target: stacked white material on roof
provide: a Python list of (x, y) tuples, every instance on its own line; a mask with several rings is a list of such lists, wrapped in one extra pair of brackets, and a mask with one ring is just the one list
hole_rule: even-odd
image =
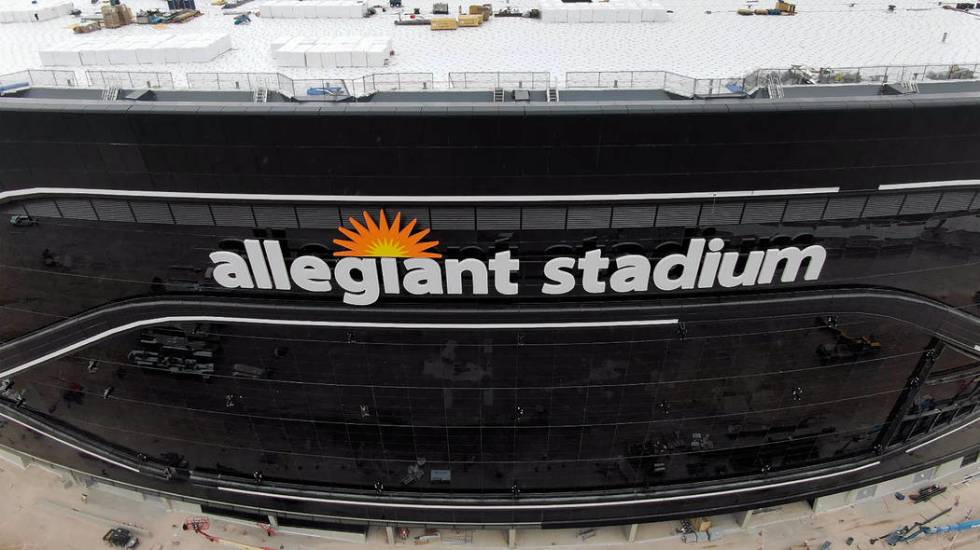
[(383, 67), (392, 49), (392, 38), (387, 36), (342, 36), (315, 38), (301, 36), (292, 38), (279, 47), (272, 46), (272, 55), (277, 66), (284, 67), (310, 67), (314, 68), (325, 67), (331, 68), (340, 67)]
[(669, 20), (666, 8), (654, 0), (612, 0), (604, 2), (585, 2), (565, 3), (560, 0), (540, 0), (541, 20), (547, 23), (626, 23), (661, 22)]
[(39, 0), (37, 4), (33, 4), (28, 0), (6, 0), (0, 4), (0, 23), (29, 22), (48, 20), (67, 15), (74, 9), (73, 3), (65, 1), (55, 1), (47, 2)]
[(270, 0), (261, 6), (261, 16), (269, 18), (280, 18), (339, 19), (344, 18), (353, 19), (362, 18), (367, 15), (368, 7), (365, 2), (356, 0)]
[(168, 63), (206, 63), (232, 48), (230, 35), (215, 33), (162, 33), (152, 34), (113, 36), (99, 35), (57, 43), (39, 50), (42, 64), (46, 66), (67, 66), (138, 65)]

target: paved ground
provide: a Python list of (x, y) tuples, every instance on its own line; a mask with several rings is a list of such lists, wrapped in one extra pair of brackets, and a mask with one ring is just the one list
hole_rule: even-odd
[[(177, 549), (190, 550), (226, 547), (295, 550), (333, 549), (343, 550), (387, 548), (382, 530), (371, 530), (367, 544), (355, 544), (299, 535), (277, 535), (269, 538), (259, 527), (216, 522), (210, 533), (238, 544), (218, 545), (179, 528), (188, 514), (167, 511), (162, 503), (140, 502), (69, 482), (35, 465), (25, 470), (0, 462), (0, 550), (86, 550), (103, 547), (100, 538), (109, 527), (127, 523), (142, 534), (141, 548), (155, 550)], [(685, 544), (672, 534), (677, 525), (672, 522), (641, 526), (635, 544), (626, 545), (624, 528), (606, 528), (584, 533), (584, 541), (579, 530), (527, 531), (518, 533), (520, 548), (554, 548), (585, 546), (592, 550), (608, 548), (707, 549), (785, 549), (806, 542), (815, 550), (825, 541), (832, 542), (832, 549), (887, 550), (885, 543), (869, 544), (869, 538), (882, 536), (893, 529), (952, 507), (942, 524), (980, 516), (980, 482), (951, 485), (947, 493), (919, 506), (890, 496), (814, 517), (805, 503), (781, 506), (756, 514), (749, 530), (739, 530), (732, 516), (712, 517), (715, 526), (724, 531), (723, 539), (711, 542)], [(428, 546), (437, 547), (506, 548), (504, 533), (497, 531), (441, 531), (442, 541)], [(908, 546), (918, 549), (957, 549), (980, 548), (980, 530), (952, 536), (923, 537)], [(851, 547), (845, 543), (848, 537), (855, 537)], [(415, 546), (409, 541), (398, 546)], [(958, 476), (945, 481), (954, 484)], [(416, 528), (410, 536), (422, 534)]]

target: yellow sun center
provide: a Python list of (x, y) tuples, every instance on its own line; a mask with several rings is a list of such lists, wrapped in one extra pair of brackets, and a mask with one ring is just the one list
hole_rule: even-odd
[(405, 247), (400, 243), (390, 239), (381, 239), (367, 244), (367, 248), (368, 256), (385, 257), (405, 257), (407, 254)]

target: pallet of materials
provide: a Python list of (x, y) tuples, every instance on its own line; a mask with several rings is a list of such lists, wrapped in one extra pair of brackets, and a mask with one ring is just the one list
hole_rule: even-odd
[(231, 38), (228, 34), (208, 33), (155, 33), (144, 35), (116, 36), (96, 36), (77, 39), (51, 45), (39, 51), (43, 66), (96, 66), (209, 62), (223, 53), (231, 49)]
[(394, 25), (415, 26), (426, 26), (431, 25), (431, 20), (423, 17), (417, 16), (413, 14), (408, 18), (401, 19), (401, 18), (394, 21)]
[(482, 14), (478, 15), (462, 15), (458, 16), (458, 23), (460, 27), (477, 27), (481, 26), (484, 20)]
[(229, 0), (227, 1), (223, 0), (222, 9), (225, 10), (229, 10), (234, 9), (252, 1), (253, 0)]
[(32, 22), (48, 20), (69, 15), (74, 8), (71, 2), (38, 0), (37, 4), (32, 4), (30, 0), (4, 0), (0, 5), (0, 23)]
[(127, 25), (134, 23), (135, 18), (130, 8), (122, 4), (116, 4), (114, 5), (106, 3), (101, 6), (102, 23), (104, 28), (117, 28)]
[(484, 21), (488, 21), (492, 13), (492, 4), (484, 4), (482, 5), (470, 5), (468, 11), (469, 15), (481, 15)]
[(284, 42), (282, 37), (272, 43), (272, 55), (276, 65), (282, 67), (324, 67), (329, 68), (352, 67), (380, 67), (385, 65), (392, 50), (392, 39), (388, 36), (341, 36), (314, 38), (301, 36), (291, 38)]
[(192, 19), (199, 16), (203, 15), (201, 11), (188, 9), (186, 10), (179, 10), (176, 12), (171, 12), (172, 17), (169, 22), (174, 23), (183, 23)]
[(83, 34), (101, 30), (101, 23), (96, 21), (83, 24), (74, 25), (72, 28), (73, 32), (79, 34)]
[(184, 23), (203, 14), (199, 10), (183, 10), (173, 11), (164, 13), (159, 10), (140, 11), (134, 20), (138, 24), (150, 24), (154, 25), (176, 23)]
[(631, 23), (664, 22), (668, 20), (667, 10), (660, 4), (653, 0), (612, 0), (608, 2), (594, 3), (566, 3), (561, 0), (540, 0), (539, 7), (542, 21), (546, 23)]
[(453, 18), (445, 17), (440, 17), (438, 18), (433, 18), (430, 23), (432, 31), (443, 30), (455, 30), (458, 28), (459, 24), (457, 20)]
[(368, 13), (368, 6), (366, 2), (355, 0), (269, 0), (260, 6), (261, 17), (275, 18), (339, 19), (343, 18), (354, 19), (366, 17)]

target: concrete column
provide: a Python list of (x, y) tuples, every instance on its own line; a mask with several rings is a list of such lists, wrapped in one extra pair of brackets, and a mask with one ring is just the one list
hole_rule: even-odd
[(25, 458), (18, 453), (1, 448), (0, 449), (0, 459), (11, 464), (21, 470), (28, 467), (29, 462)]
[(940, 479), (956, 472), (960, 469), (960, 465), (963, 459), (959, 457), (957, 458), (946, 462), (939, 466), (937, 469), (934, 479)]
[(635, 542), (637, 536), (639, 524), (630, 524), (627, 528), (626, 538), (627, 542), (631, 543)]
[(92, 490), (99, 491), (104, 493), (138, 502), (143, 502), (145, 499), (144, 494), (138, 491), (118, 486), (103, 482), (96, 482), (91, 487)]
[(395, 544), (395, 538), (394, 527), (389, 525), (390, 526), (385, 526), (385, 533), (387, 542), (390, 546)]
[(277, 530), (279, 529), (278, 517), (272, 514), (268, 514), (267, 516), (268, 518), (270, 527)]
[(842, 492), (815, 498), (813, 506), (813, 511), (818, 514), (844, 507), (849, 503), (848, 496), (849, 492)]
[(734, 515), (736, 521), (740, 528), (745, 529), (747, 528), (752, 518), (754, 510), (744, 510), (746, 511), (736, 512)]
[(510, 528), (507, 533), (508, 545), (509, 548), (517, 548), (517, 532), (516, 528)]
[(3, 449), (0, 449), (0, 459), (16, 467), (21, 470), (25, 469), (29, 463), (26, 459), (19, 454), (13, 452), (9, 452)]

